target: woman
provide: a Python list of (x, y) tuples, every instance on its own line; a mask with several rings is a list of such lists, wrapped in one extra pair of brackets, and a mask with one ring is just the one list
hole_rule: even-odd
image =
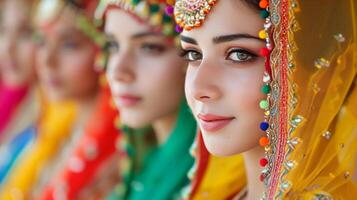
[(35, 44), (32, 39), (33, 28), (31, 24), (31, 16), (34, 5), (33, 1), (16, 0), (12, 1), (7, 0), (1, 2), (0, 31), (0, 124), (0, 143), (1, 147), (0, 154), (0, 184), (3, 182), (11, 168), (23, 151), (32, 141), (34, 134), (34, 127), (29, 126), (35, 122), (36, 117), (39, 113), (38, 95), (34, 88), (35, 76), (34, 68), (35, 62)]
[[(355, 82), (356, 68), (346, 66), (356, 66), (356, 32), (353, 33), (355, 9), (353, 1), (339, 2), (332, 0), (328, 2), (307, 2), (301, 3), (301, 15), (295, 19), (294, 11), (300, 11), (297, 1), (275, 1), (272, 5), (267, 1), (242, 0), (238, 1), (202, 1), (196, 6), (189, 1), (181, 0), (176, 2), (175, 9), (176, 20), (184, 29), (181, 36), (181, 43), (185, 52), (184, 57), (189, 61), (185, 91), (190, 106), (199, 123), (205, 145), (210, 152), (219, 156), (224, 156), (243, 153), (247, 175), (247, 190), (236, 195), (234, 199), (310, 199), (356, 199), (356, 185), (351, 179), (356, 150), (356, 113), (352, 103), (356, 96)], [(293, 31), (299, 29), (296, 19), (300, 19), (302, 31), (297, 33), (294, 41)], [(327, 40), (336, 29), (343, 33), (335, 35), (336, 40)], [(305, 51), (294, 53), (295, 43)], [(315, 10), (317, 6), (321, 11), (317, 17)], [(316, 69), (312, 66), (315, 58)], [(320, 28), (320, 24), (330, 24)], [(268, 185), (265, 189), (263, 182)], [(329, 58), (318, 57), (324, 55)], [(312, 46), (303, 44), (316, 44)]]
[[(31, 17), (31, 12), (34, 6), (32, 1), (14, 0), (16, 1), (6, 1), (2, 2), (2, 8), (0, 26), (0, 46), (1, 50), (0, 57), (0, 72), (1, 70), (0, 97), (1, 110), (0, 119), (0, 144), (6, 143), (14, 134), (17, 134), (28, 126), (34, 120), (26, 116), (21, 113), (26, 112), (36, 115), (38, 106), (35, 102), (36, 99), (32, 86), (35, 81), (34, 64), (35, 66), (35, 45), (32, 40), (32, 36), (33, 28), (30, 23)], [(14, 12), (19, 10), (22, 12)]]
[[(38, 45), (37, 70), (41, 87), (49, 104), (38, 125), (38, 129), (34, 143), (23, 157), (7, 180), (2, 191), (0, 199), (15, 199), (21, 196), (27, 199), (56, 199), (60, 198), (71, 199), (79, 198), (88, 185), (98, 181), (98, 176), (104, 166), (110, 172), (116, 171), (116, 166), (112, 165), (115, 151), (115, 143), (118, 132), (114, 124), (114, 120), (117, 115), (115, 109), (110, 106), (110, 95), (107, 87), (99, 84), (99, 74), (95, 69), (95, 58), (100, 51), (100, 34), (94, 27), (94, 11), (97, 5), (96, 1), (51, 1), (40, 1), (35, 22), (38, 29), (37, 39)], [(95, 196), (97, 191), (92, 190), (91, 196)]]
[(193, 159), (188, 152), (195, 136), (196, 124), (184, 99), (184, 88), (183, 90), (186, 62), (179, 56), (180, 52), (176, 45), (175, 23), (172, 17), (172, 7), (162, 2), (138, 1), (134, 2), (126, 1), (104, 1), (98, 9), (98, 13), (103, 16), (105, 24), (104, 28), (107, 36), (109, 56), (107, 70), (107, 76), (116, 107), (121, 111), (120, 121), (123, 126), (124, 136), (121, 147), (120, 169), (123, 180), (109, 197), (109, 199), (144, 199), (148, 198), (157, 200), (172, 199), (177, 198), (183, 187), (188, 183), (187, 172), (193, 164)]

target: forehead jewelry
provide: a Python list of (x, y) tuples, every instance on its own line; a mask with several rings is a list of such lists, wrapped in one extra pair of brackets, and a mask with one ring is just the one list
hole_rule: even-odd
[(216, 4), (217, 0), (177, 0), (175, 6), (174, 14), (175, 16), (176, 22), (182, 29), (186, 30), (190, 30), (196, 27), (197, 27), (201, 26), (203, 22), (215, 4)]

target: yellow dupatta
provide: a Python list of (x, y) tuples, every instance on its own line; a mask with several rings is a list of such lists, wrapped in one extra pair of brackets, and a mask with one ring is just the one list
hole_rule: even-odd
[(0, 199), (5, 200), (30, 199), (32, 186), (37, 180), (42, 168), (45, 166), (47, 161), (57, 154), (62, 144), (71, 132), (72, 126), (76, 116), (76, 106), (70, 102), (66, 102), (64, 103), (51, 103), (45, 107), (43, 115), (38, 126), (38, 133), (34, 143), (23, 156), (7, 179), (0, 193)]
[[(279, 137), (272, 139), (272, 147), (276, 154), (271, 156), (275, 170), (271, 171), (266, 199), (357, 199), (357, 184), (352, 179), (355, 170), (354, 166), (356, 158), (357, 146), (357, 54), (357, 3), (353, 0), (320, 0), (312, 1), (276, 0), (270, 2), (274, 27), (274, 42), (276, 46), (272, 53), (271, 60), (273, 75), (273, 102), (275, 94), (279, 100), (284, 91), (282, 74), (285, 73), (282, 67), (287, 66), (288, 85), (285, 89), (289, 95), (287, 101), (288, 105), (286, 117), (281, 115), (282, 108), (280, 103), (277, 115), (272, 115), (273, 133)], [(278, 122), (285, 117), (288, 122), (284, 130)], [(288, 32), (288, 39), (286, 44), (282, 39), (284, 30)], [(279, 143), (286, 146), (281, 151), (277, 151)], [(287, 137), (284, 144), (282, 137), (285, 133)], [(282, 163), (277, 162), (278, 158), (282, 158)], [(274, 83), (279, 86), (274, 89)], [(284, 64), (284, 57), (288, 62)], [(285, 46), (288, 51), (283, 51)]]

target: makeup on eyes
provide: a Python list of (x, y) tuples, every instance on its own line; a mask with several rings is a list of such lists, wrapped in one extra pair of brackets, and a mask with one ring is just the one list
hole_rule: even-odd
[(189, 49), (181, 49), (180, 56), (184, 58), (186, 61), (190, 62), (194, 62), (202, 59), (202, 54), (198, 51), (192, 48), (187, 48)]
[(142, 49), (145, 53), (152, 54), (159, 54), (165, 51), (166, 49), (165, 45), (159, 43), (151, 42), (144, 42), (140, 44), (141, 51)]
[(117, 53), (119, 50), (119, 45), (117, 41), (113, 38), (107, 38), (106, 45), (105, 43), (105, 48), (104, 50), (111, 54)]
[[(251, 51), (241, 48), (240, 48), (234, 47), (236, 48), (231, 48), (227, 51), (225, 60), (230, 60), (235, 63), (241, 63), (253, 61), (256, 59), (254, 58), (260, 57), (254, 53), (251, 52)], [(235, 52), (236, 58), (235, 60), (233, 57), (231, 57)]]

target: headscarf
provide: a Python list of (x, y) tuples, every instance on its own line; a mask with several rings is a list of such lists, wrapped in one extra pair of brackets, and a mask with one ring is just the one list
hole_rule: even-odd
[[(354, 0), (340, 1), (336, 0), (320, 1), (274, 0), (260, 0), (259, 5), (262, 9), (260, 15), (266, 19), (266, 23), (258, 35), (267, 41), (267, 47), (260, 52), (266, 57), (266, 72), (264, 77), (265, 87), (262, 92), (267, 95), (267, 99), (261, 101), (260, 107), (265, 110), (265, 120), (260, 127), (268, 135), (260, 140), (260, 144), (265, 147), (266, 155), (261, 161), (261, 165), (266, 166), (262, 172), (261, 179), (267, 187), (262, 199), (355, 199), (357, 192), (356, 183), (352, 181), (357, 148), (357, 123), (356, 106), (351, 102), (356, 102), (357, 37), (356, 4)], [(187, 0), (181, 0), (176, 2), (175, 13), (178, 22), (186, 31), (200, 26), (204, 21), (214, 5), (220, 1), (212, 0), (201, 0), (199, 5)]]
[[(189, 153), (189, 148), (192, 143), (195, 136), (196, 128), (196, 123), (189, 109), (185, 100), (183, 100), (179, 109), (178, 119), (173, 130), (164, 144), (158, 145), (151, 127), (140, 129), (134, 129), (124, 126), (122, 128), (124, 135), (121, 141), (120, 171), (124, 182), (118, 184), (114, 191), (109, 197), (109, 199), (144, 199), (148, 197), (157, 200), (162, 200), (178, 198), (182, 189), (189, 181), (187, 174), (193, 163), (193, 159)], [(174, 1), (169, 0), (167, 1), (127, 0), (102, 0), (97, 10), (97, 17), (102, 20), (102, 24), (105, 23), (106, 13), (112, 9), (120, 9), (125, 11), (140, 22), (149, 25), (152, 30), (162, 34), (168, 39), (177, 42), (178, 31), (173, 16), (173, 7)], [(171, 172), (175, 170), (174, 174)]]
[(271, 140), (272, 151), (269, 157), (272, 163), (266, 196), (267, 199), (283, 198), (288, 199), (356, 199), (357, 184), (352, 181), (357, 148), (357, 110), (355, 104), (357, 96), (356, 86), (357, 58), (357, 43), (356, 2), (352, 0), (342, 1), (331, 0), (325, 1), (304, 1), (282, 0), (276, 3), (271, 3), (270, 8), (272, 12), (273, 32), (273, 39), (276, 46), (271, 55), (271, 66), (273, 74), (273, 80), (272, 101), (276, 112), (271, 116), (272, 135), (277, 137)]

